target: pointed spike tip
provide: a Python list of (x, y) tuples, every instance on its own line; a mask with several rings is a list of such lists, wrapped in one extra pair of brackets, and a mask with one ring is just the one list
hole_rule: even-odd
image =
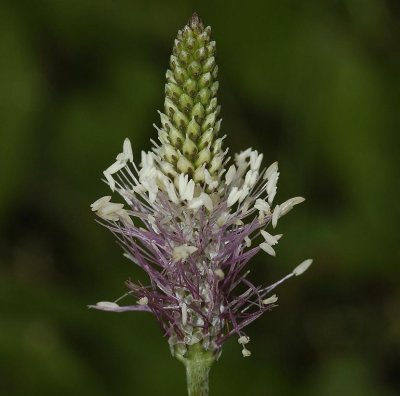
[(198, 14), (195, 12), (194, 12), (188, 22), (189, 27), (193, 29), (197, 28), (204, 29), (204, 26), (202, 21)]

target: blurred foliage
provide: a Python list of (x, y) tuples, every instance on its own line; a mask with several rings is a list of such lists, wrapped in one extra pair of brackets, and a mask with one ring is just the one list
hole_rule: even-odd
[(397, 173), (399, 169), (400, 7), (396, 0), (268, 0), (249, 2), (196, 1), (4, 0), (0, 4), (0, 183), (0, 291), (0, 374), (2, 391), (7, 395), (127, 395), (184, 394), (184, 369), (173, 359), (154, 319), (144, 314), (110, 314), (86, 310), (87, 303), (113, 299), (124, 293), (124, 279), (144, 276), (123, 258), (111, 234), (96, 224), (88, 205), (108, 190), (99, 178), (120, 148), (125, 135), (131, 137), (137, 159), (141, 149), (148, 149), (155, 132), (151, 125), (158, 120), (156, 110), (162, 106), (164, 75), (175, 34), (195, 9), (212, 26), (217, 43), (225, 133), (232, 152), (251, 146), (265, 153), (266, 164), (278, 159), (282, 170), (278, 200), (301, 194), (308, 200), (278, 226), (285, 236), (275, 260), (262, 255), (253, 262), (253, 278), (265, 283), (290, 271), (294, 265), (311, 255), (316, 261), (310, 272), (279, 290), (281, 306), (250, 327), (252, 359), (243, 359), (235, 339), (229, 342), (210, 376), (213, 395), (316, 395), (391, 396), (400, 392), (400, 294), (398, 226), (399, 214)]

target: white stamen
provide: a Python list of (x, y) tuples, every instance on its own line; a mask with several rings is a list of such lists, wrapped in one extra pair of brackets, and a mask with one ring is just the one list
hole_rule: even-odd
[(280, 216), (280, 206), (278, 205), (276, 205), (273, 212), (272, 219), (272, 224), (273, 228), (275, 228), (277, 224), (277, 222)]
[(266, 171), (263, 178), (265, 179), (263, 180), (269, 179), (273, 173), (277, 172), (278, 168), (278, 162), (275, 162), (269, 166)]
[(145, 296), (141, 298), (137, 301), (138, 306), (139, 305), (143, 305), (143, 306), (148, 304), (148, 298)]
[(263, 154), (259, 154), (259, 156), (257, 151), (253, 151), (250, 156), (250, 166), (251, 170), (256, 171), (258, 171), (261, 165)]
[(243, 357), (250, 357), (251, 355), (251, 351), (244, 347), (242, 350), (242, 353)]
[(239, 200), (241, 192), (239, 192), (237, 187), (233, 187), (228, 197), (227, 202), (227, 206), (230, 207), (232, 206)]
[(251, 247), (251, 242), (252, 242), (250, 238), (248, 237), (250, 236), (246, 236), (245, 239), (246, 247), (249, 247), (247, 248)]
[(96, 303), (96, 306), (100, 308), (108, 309), (113, 310), (111, 309), (119, 308), (119, 305), (117, 303), (105, 301), (101, 301), (101, 302)]
[(123, 146), (123, 153), (130, 162), (133, 162), (133, 154), (130, 140), (127, 137), (124, 141)]
[(177, 262), (175, 261), (185, 260), (193, 253), (198, 250), (196, 246), (190, 246), (186, 244), (182, 244), (184, 245), (177, 246), (173, 248), (173, 252), (172, 255), (173, 261)]
[(274, 250), (269, 244), (264, 242), (259, 245), (260, 248), (267, 253), (272, 256), (276, 256), (276, 254)]
[(182, 303), (182, 308), (181, 306), (182, 314), (182, 323), (184, 327), (187, 323), (187, 307), (186, 303)]
[(234, 179), (236, 174), (236, 167), (233, 165), (231, 165), (227, 172), (225, 176), (225, 183), (226, 185), (230, 185)]
[(104, 196), (93, 202), (90, 206), (92, 211), (96, 211), (98, 210), (106, 204), (111, 200), (111, 196)]
[(261, 233), (265, 240), (267, 244), (271, 245), (272, 246), (278, 243), (278, 239), (274, 236), (273, 236), (266, 231), (262, 230), (261, 229)]
[(115, 162), (109, 167), (104, 171), (104, 173), (108, 173), (111, 175), (116, 173), (120, 170), (125, 167), (126, 163), (123, 161), (118, 160)]
[(238, 342), (240, 345), (244, 345), (248, 343), (249, 343), (250, 339), (248, 336), (243, 336), (245, 335), (241, 336), (238, 338)]
[(300, 264), (293, 270), (293, 274), (296, 276), (298, 276), (302, 274), (309, 268), (313, 261), (312, 259), (307, 259)]
[(266, 299), (262, 300), (262, 303), (265, 305), (276, 303), (278, 301), (278, 297), (274, 294), (274, 295)]
[(266, 213), (264, 214), (269, 214), (270, 212), (270, 206), (265, 200), (261, 199), (257, 199), (255, 203), (254, 207), (261, 212)]
[(275, 197), (277, 190), (277, 188), (276, 185), (268, 195), (268, 203), (271, 205)]
[(166, 185), (168, 186), (166, 186), (169, 199), (174, 203), (177, 204), (179, 203), (179, 201), (178, 197), (176, 193), (175, 186), (171, 182)]
[(209, 195), (203, 192), (202, 192), (199, 197), (194, 198), (190, 201), (189, 205), (189, 209), (196, 209), (202, 206), (205, 206), (207, 210), (212, 211), (213, 209), (213, 204), (211, 199)]
[(301, 197), (295, 197), (288, 200), (281, 204), (280, 205), (281, 210), (280, 217), (281, 217), (286, 214), (296, 205), (305, 201), (305, 198)]
[(105, 177), (108, 182), (110, 188), (114, 193), (115, 189), (115, 181), (110, 173), (106, 171), (103, 172), (103, 173)]
[(219, 268), (214, 271), (214, 272), (216, 276), (222, 280), (224, 279), (225, 275), (222, 269)]

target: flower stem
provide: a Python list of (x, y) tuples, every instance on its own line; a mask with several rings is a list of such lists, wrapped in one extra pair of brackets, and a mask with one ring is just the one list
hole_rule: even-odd
[(179, 359), (185, 364), (186, 369), (186, 373), (188, 396), (209, 396), (209, 372), (214, 359), (213, 355), (210, 351), (205, 351), (198, 343), (188, 348), (188, 350), (184, 357)]

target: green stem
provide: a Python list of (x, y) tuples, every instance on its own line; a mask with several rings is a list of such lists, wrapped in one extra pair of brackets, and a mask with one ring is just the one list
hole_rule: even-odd
[(189, 347), (185, 356), (179, 359), (185, 364), (186, 369), (186, 373), (188, 396), (209, 396), (209, 372), (214, 359), (213, 355), (210, 351), (205, 351), (198, 343)]

